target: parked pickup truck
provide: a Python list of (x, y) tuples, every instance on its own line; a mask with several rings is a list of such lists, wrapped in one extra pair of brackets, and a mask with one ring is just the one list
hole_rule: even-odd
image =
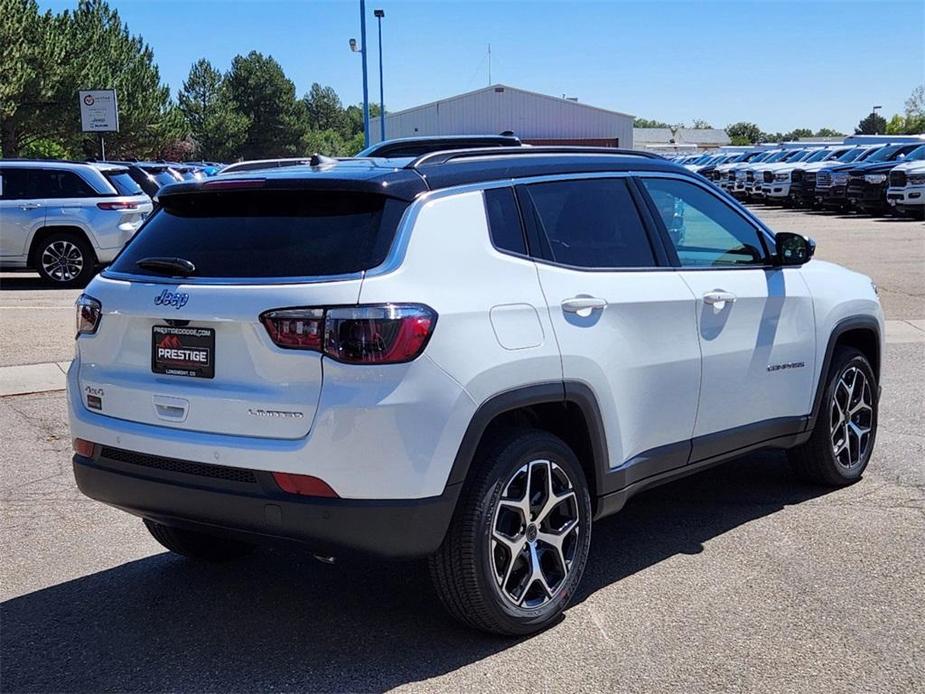
[(816, 178), (816, 203), (823, 207), (839, 209), (847, 209), (851, 207), (848, 191), (849, 177), (852, 171), (858, 170), (861, 162), (867, 165), (901, 160), (907, 154), (919, 146), (916, 142), (905, 144), (885, 144), (860, 157), (853, 163), (827, 167), (819, 171)]
[(850, 171), (847, 187), (847, 196), (851, 205), (859, 211), (877, 214), (884, 212), (889, 209), (887, 197), (887, 191), (891, 171), (901, 164), (910, 161), (925, 161), (925, 145), (905, 145), (903, 149), (899, 150), (894, 157), (887, 161), (883, 162), (864, 164)]
[(911, 154), (907, 161), (895, 167), (889, 174), (889, 187), (887, 191), (887, 202), (898, 214), (914, 216), (925, 220), (925, 161), (918, 160), (910, 162)]
[(869, 146), (839, 146), (831, 148), (829, 156), (816, 161), (800, 163), (791, 173), (790, 190), (790, 200), (793, 205), (799, 207), (809, 207), (815, 205), (815, 194), (816, 176), (820, 170), (842, 163), (850, 163), (855, 161), (873, 148)]

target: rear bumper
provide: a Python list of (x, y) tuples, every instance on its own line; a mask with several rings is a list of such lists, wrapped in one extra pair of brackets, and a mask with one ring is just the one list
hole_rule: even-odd
[[(293, 541), (305, 544), (317, 553), (335, 554), (347, 551), (392, 558), (420, 557), (434, 552), (442, 542), (451, 518), (461, 485), (450, 485), (441, 496), (409, 500), (363, 500), (304, 497), (281, 492), (268, 472), (240, 470), (230, 479), (207, 477), (195, 472), (201, 464), (167, 460), (170, 470), (113, 459), (98, 447), (94, 458), (74, 455), (73, 466), (77, 486), (86, 496), (138, 516), (170, 526), (188, 528), (212, 534), (233, 536), (254, 543)], [(129, 461), (134, 454), (123, 451)]]

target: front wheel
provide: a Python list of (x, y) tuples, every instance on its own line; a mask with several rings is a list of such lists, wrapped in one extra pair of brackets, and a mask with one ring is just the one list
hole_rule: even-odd
[(477, 629), (505, 635), (522, 635), (539, 631), (555, 621), (571, 599), (581, 579), (588, 556), (591, 527), (591, 507), (588, 486), (575, 454), (561, 439), (541, 430), (506, 430), (479, 453), (442, 546), (428, 561), (433, 583), (445, 607), (455, 618)]
[(838, 348), (834, 354), (823, 399), (811, 437), (807, 442), (788, 451), (790, 461), (801, 476), (810, 481), (831, 486), (846, 486), (860, 479), (871, 457), (877, 430), (878, 408), (878, 387), (875, 374), (868, 360), (859, 350), (852, 348)]

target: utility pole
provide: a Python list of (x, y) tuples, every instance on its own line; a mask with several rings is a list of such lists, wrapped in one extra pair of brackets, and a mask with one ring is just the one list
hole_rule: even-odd
[(369, 101), (368, 96), (367, 50), (366, 24), (365, 5), (365, 0), (360, 0), (361, 28), (361, 42), (362, 64), (363, 88), (364, 132), (364, 147), (368, 147), (370, 143)]
[(385, 15), (383, 9), (375, 9), (374, 14), (378, 22), (378, 28), (379, 68), (380, 96), (380, 141), (385, 141), (385, 118), (384, 95), (383, 72), (382, 28), (382, 20)]

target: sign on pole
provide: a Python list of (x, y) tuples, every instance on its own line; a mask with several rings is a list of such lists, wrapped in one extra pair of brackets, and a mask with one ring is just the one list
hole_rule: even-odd
[(117, 97), (115, 90), (80, 90), (79, 96), (82, 130), (84, 132), (119, 132)]

